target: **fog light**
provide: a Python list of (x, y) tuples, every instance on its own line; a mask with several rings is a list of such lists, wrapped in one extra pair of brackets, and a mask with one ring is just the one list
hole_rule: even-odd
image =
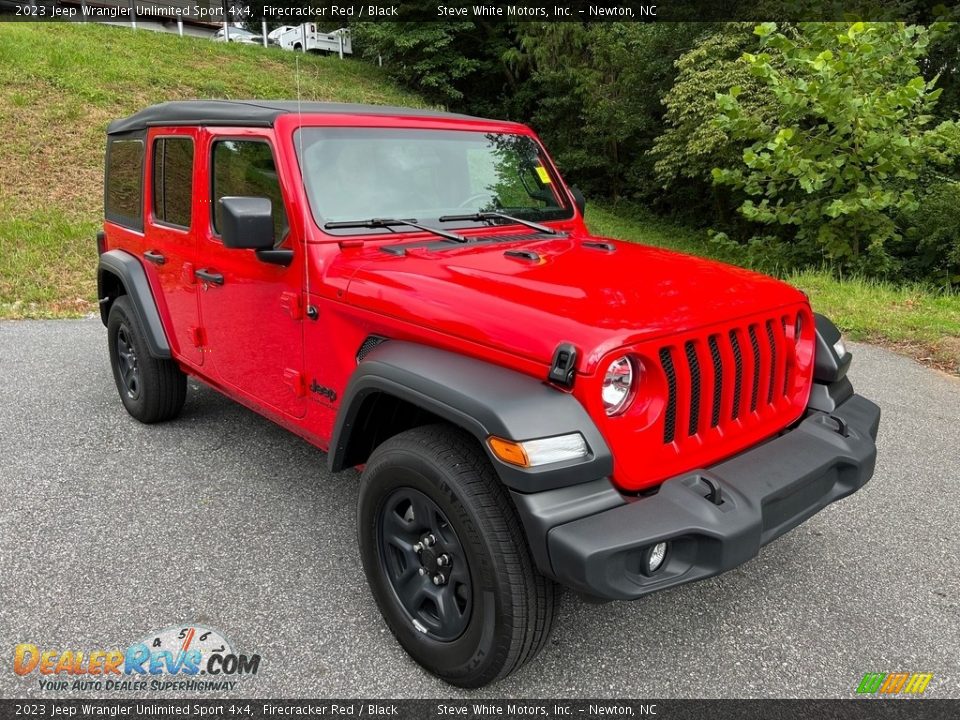
[(664, 564), (667, 554), (668, 546), (666, 542), (661, 542), (651, 546), (645, 551), (642, 563), (642, 568), (645, 574), (649, 576), (654, 574), (661, 569)]

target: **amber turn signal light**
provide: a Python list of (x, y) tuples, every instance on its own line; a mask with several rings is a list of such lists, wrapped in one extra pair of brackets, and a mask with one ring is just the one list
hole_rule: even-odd
[(488, 439), (488, 444), (495, 456), (504, 462), (522, 467), (529, 467), (530, 463), (527, 455), (524, 449), (520, 443), (502, 439), (491, 435)]

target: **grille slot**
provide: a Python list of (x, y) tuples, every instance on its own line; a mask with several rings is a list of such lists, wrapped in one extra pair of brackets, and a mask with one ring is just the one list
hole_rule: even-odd
[(760, 375), (761, 371), (759, 342), (757, 336), (756, 329), (756, 325), (750, 325), (748, 331), (751, 346), (753, 363), (751, 395), (750, 411), (757, 411), (759, 388)]
[[(790, 376), (792, 365), (789, 361), (785, 363), (784, 372), (782, 394), (787, 397), (790, 384)], [(791, 342), (791, 338), (787, 332), (788, 324), (792, 320), (786, 316), (782, 318), (783, 336), (788, 343)]]
[(688, 435), (692, 436), (697, 433), (699, 422), (701, 385), (700, 368), (695, 345), (693, 341), (688, 341), (685, 345), (685, 352), (690, 374), (691, 385), (690, 400), (690, 412), (688, 426)]
[(769, 369), (770, 377), (768, 384), (767, 400), (767, 404), (772, 404), (774, 400), (774, 385), (778, 364), (777, 344), (775, 338), (773, 321), (769, 319), (766, 323), (767, 336), (770, 348), (770, 365)]
[(720, 423), (723, 376), (723, 366), (722, 357), (720, 353), (717, 335), (711, 335), (708, 340), (709, 347), (713, 366), (713, 377), (714, 381), (713, 392), (713, 404), (711, 418), (711, 427), (716, 428)]
[(660, 360), (667, 379), (668, 390), (667, 403), (665, 414), (664, 435), (664, 443), (668, 444), (674, 441), (676, 430), (677, 386), (676, 373), (669, 348), (664, 347), (660, 349), (659, 354)]
[(733, 403), (731, 415), (732, 419), (737, 419), (740, 414), (740, 410), (743, 376), (743, 363), (741, 350), (735, 329), (729, 332), (730, 342), (734, 357), (735, 365), (735, 373)]

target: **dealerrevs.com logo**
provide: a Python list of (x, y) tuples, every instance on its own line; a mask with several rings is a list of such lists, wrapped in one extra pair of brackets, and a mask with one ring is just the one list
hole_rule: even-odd
[(219, 631), (195, 625), (183, 624), (153, 633), (123, 649), (100, 649), (82, 650), (42, 648), (30, 643), (20, 643), (14, 648), (13, 671), (21, 677), (36, 677), (40, 689), (54, 691), (78, 690), (113, 691), (201, 691), (234, 690), (242, 676), (257, 675), (262, 660), (259, 654), (237, 653)]
[(933, 673), (921, 673), (896, 672), (892, 673), (865, 673), (855, 693), (868, 695), (873, 694), (883, 696), (910, 695), (918, 695), (923, 694), (933, 678)]

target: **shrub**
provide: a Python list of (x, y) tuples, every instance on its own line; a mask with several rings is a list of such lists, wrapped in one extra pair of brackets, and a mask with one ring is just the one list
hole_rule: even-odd
[(918, 64), (938, 27), (926, 28), (898, 23), (805, 23), (778, 33), (775, 23), (763, 23), (754, 30), (761, 39), (763, 53), (744, 53), (743, 60), (775, 100), (772, 118), (752, 111), (741, 99), (742, 86), (717, 97), (719, 109), (715, 122), (732, 140), (748, 143), (740, 162), (713, 170), (714, 180), (746, 194), (739, 211), (749, 221), (770, 227), (774, 234), (799, 244), (795, 255), (815, 262), (820, 255), (837, 267), (879, 275), (894, 273), (898, 265), (889, 248), (903, 239), (899, 218), (916, 213), (919, 204), (914, 189), (921, 171), (931, 162), (948, 163), (958, 153), (950, 122), (931, 129), (932, 111), (940, 91), (922, 77)]

